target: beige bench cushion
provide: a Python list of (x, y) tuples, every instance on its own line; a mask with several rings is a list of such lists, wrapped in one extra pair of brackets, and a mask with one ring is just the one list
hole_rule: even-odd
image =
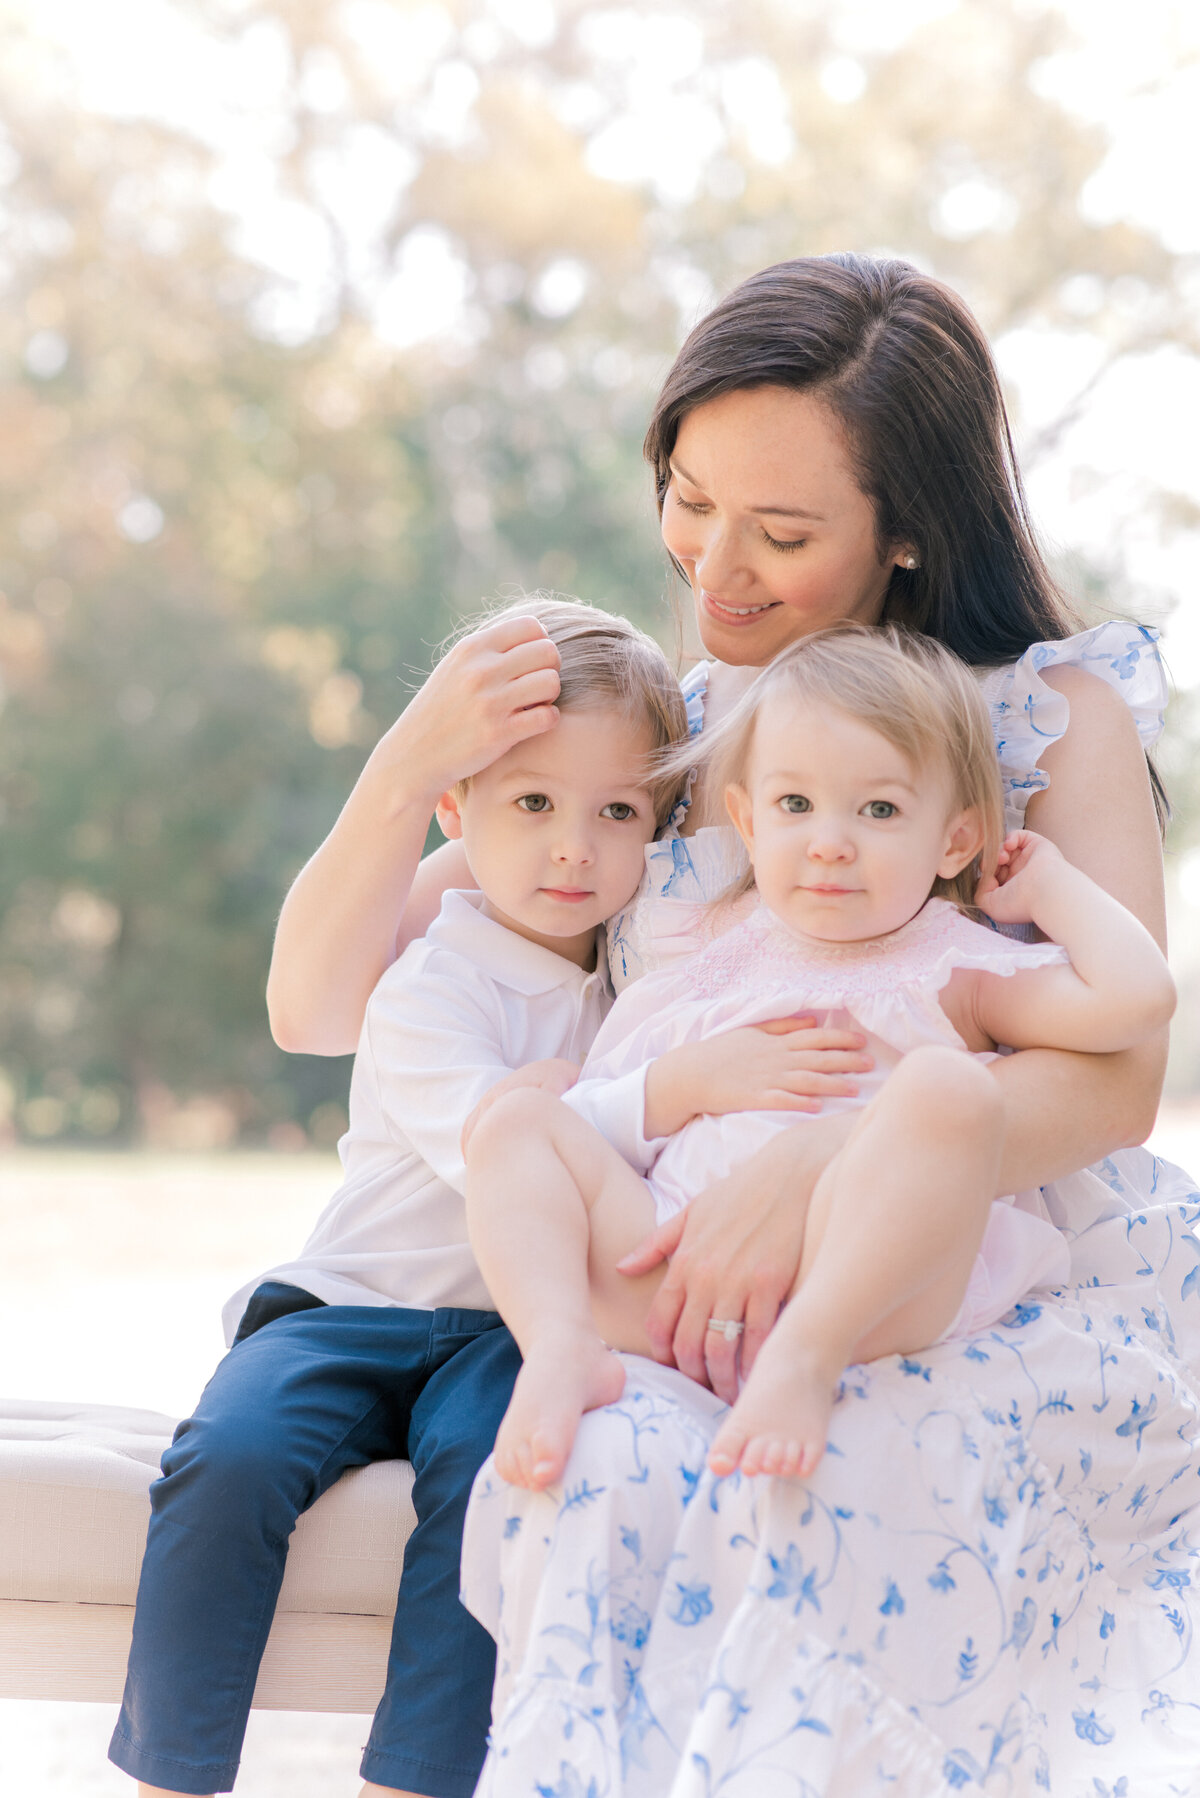
[[(0, 1600), (45, 1601), (129, 1606), (133, 1605), (149, 1514), (148, 1491), (176, 1422), (158, 1413), (117, 1407), (0, 1399)], [(394, 1612), (405, 1544), (415, 1522), (411, 1505), (412, 1472), (407, 1462), (390, 1461), (349, 1472), (299, 1520), (291, 1545), (279, 1610), (309, 1613), (346, 1613), (390, 1618)]]

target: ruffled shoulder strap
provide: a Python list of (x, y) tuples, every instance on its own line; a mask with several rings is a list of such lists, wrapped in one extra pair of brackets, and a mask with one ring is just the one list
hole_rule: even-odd
[(696, 663), (679, 682), (685, 702), (689, 737), (694, 738), (700, 735), (704, 726), (704, 713), (708, 682), (709, 664), (703, 660)]
[(1122, 621), (1110, 621), (1062, 640), (1034, 644), (1017, 662), (982, 673), (980, 686), (991, 712), (1005, 794), (1007, 829), (1021, 828), (1030, 795), (1048, 787), (1049, 778), (1038, 765), (1046, 748), (1064, 737), (1069, 721), (1069, 702), (1041, 678), (1048, 667), (1075, 666), (1099, 677), (1125, 700), (1131, 710), (1144, 748), (1149, 749), (1161, 735), (1168, 695), (1166, 678), (1154, 629)]

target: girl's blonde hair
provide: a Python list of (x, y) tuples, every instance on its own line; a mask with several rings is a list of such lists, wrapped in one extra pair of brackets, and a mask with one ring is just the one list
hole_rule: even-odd
[[(952, 879), (936, 878), (930, 892), (970, 912), (981, 871), (992, 869), (1004, 834), (1004, 800), (992, 726), (976, 677), (960, 659), (934, 639), (893, 625), (874, 627), (845, 623), (803, 638), (766, 667), (726, 719), (705, 736), (687, 759), (703, 768), (718, 795), (732, 785), (744, 785), (753, 744), (756, 719), (765, 701), (779, 694), (797, 706), (828, 705), (868, 725), (899, 750), (916, 769), (941, 768), (949, 775), (955, 810), (974, 809), (985, 836), (979, 858)], [(722, 897), (733, 898), (754, 886), (752, 869)]]
[[(652, 750), (646, 776), (659, 827), (667, 821), (686, 788), (691, 757), (683, 758), (680, 766), (671, 765), (671, 755), (689, 738), (686, 708), (677, 677), (660, 645), (626, 619), (562, 594), (542, 590), (493, 604), (462, 623), (443, 646), (443, 653), (464, 637), (506, 616), (534, 617), (560, 652), (560, 689), (556, 703), (561, 711), (579, 710), (608, 700), (648, 730)], [(455, 791), (462, 793), (470, 783), (464, 780)]]

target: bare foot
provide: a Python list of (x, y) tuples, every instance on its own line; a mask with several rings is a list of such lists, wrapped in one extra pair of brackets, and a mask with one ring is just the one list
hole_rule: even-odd
[(496, 1438), (495, 1455), (496, 1470), (507, 1482), (540, 1491), (561, 1477), (583, 1413), (615, 1401), (624, 1389), (625, 1370), (615, 1354), (591, 1331), (547, 1336), (534, 1345), (524, 1359), (509, 1406)]
[(736, 1471), (804, 1478), (814, 1471), (824, 1451), (835, 1385), (844, 1367), (843, 1359), (787, 1339), (777, 1326), (760, 1351), (741, 1394), (716, 1435), (708, 1459), (709, 1468), (720, 1478)]

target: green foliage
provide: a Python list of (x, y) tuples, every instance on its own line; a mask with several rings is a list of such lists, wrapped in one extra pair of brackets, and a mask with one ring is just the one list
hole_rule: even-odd
[[(321, 244), (306, 328), (294, 325), (297, 300), (212, 195), (222, 153), (177, 127), (86, 112), (42, 40), (10, 20), (0, 67), (0, 117), (10, 158), (0, 355), (0, 662), (6, 703), (0, 725), (0, 1051), (18, 1128), (31, 1136), (262, 1135), (282, 1126), (334, 1130), (347, 1065), (282, 1056), (268, 1039), (262, 997), (273, 919), (290, 878), (332, 822), (369, 746), (396, 714), (454, 618), (506, 585), (552, 585), (629, 611), (671, 640), (665, 572), (639, 449), (651, 396), (682, 332), (713, 295), (766, 261), (848, 245), (906, 253), (962, 287), (992, 331), (1023, 322), (1072, 323), (1062, 295), (1068, 276), (1093, 275), (1099, 299), (1088, 328), (1124, 345), (1132, 276), (1156, 302), (1137, 342), (1183, 334), (1174, 263), (1158, 242), (1127, 227), (1089, 223), (1078, 201), (1105, 143), (1037, 90), (1036, 71), (1056, 43), (1054, 15), (1003, 0), (976, 0), (861, 65), (858, 97), (829, 97), (830, 8), (788, 0), (712, 1), (650, 14), (566, 0), (534, 44), (475, 0), (419, 9), (400, 0), (193, 2), (179, 10), (230, 50), (266, 43), (285, 75), (262, 105), (279, 185)], [(448, 329), (405, 349), (387, 329), (390, 282), (421, 283), (421, 253), (458, 268), (464, 299)], [(692, 137), (621, 181), (602, 172), (628, 132), (660, 114)], [(373, 225), (352, 227), (355, 157), (395, 172)], [(972, 185), (994, 201), (992, 224), (964, 230), (944, 217), (948, 197)]]

